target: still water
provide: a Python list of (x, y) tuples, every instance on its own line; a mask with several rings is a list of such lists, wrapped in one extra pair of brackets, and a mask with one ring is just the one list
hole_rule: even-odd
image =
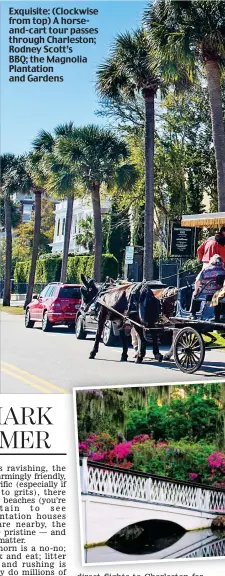
[(85, 563), (109, 563), (132, 562), (156, 560), (162, 559), (216, 557), (225, 557), (225, 532), (216, 532), (208, 529), (186, 532), (177, 525), (169, 522), (155, 522), (153, 526), (150, 522), (135, 525), (132, 526), (133, 532), (123, 531), (110, 540), (107, 545), (94, 547), (85, 551)]

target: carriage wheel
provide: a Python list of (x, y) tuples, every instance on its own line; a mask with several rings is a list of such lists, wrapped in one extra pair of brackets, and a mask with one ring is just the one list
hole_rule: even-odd
[(175, 362), (178, 368), (183, 372), (192, 374), (198, 370), (201, 366), (204, 360), (205, 354), (205, 347), (204, 342), (201, 335), (196, 330), (191, 327), (187, 327), (180, 330), (176, 335), (174, 341), (174, 356)]

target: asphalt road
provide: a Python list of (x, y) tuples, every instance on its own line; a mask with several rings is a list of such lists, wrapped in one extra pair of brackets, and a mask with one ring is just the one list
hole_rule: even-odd
[[(75, 387), (134, 384), (159, 384), (204, 381), (210, 382), (225, 378), (225, 352), (216, 350), (206, 352), (205, 362), (201, 369), (193, 375), (188, 375), (179, 371), (173, 361), (160, 364), (153, 359), (152, 351), (148, 349), (146, 357), (142, 365), (136, 365), (133, 358), (133, 350), (129, 349), (129, 362), (120, 364), (121, 349), (118, 347), (108, 348), (100, 344), (99, 352), (95, 360), (89, 360), (88, 356), (93, 344), (93, 336), (88, 337), (85, 341), (78, 341), (73, 333), (69, 332), (66, 327), (56, 327), (49, 333), (43, 333), (38, 323), (33, 329), (25, 329), (23, 316), (16, 316), (6, 313), (1, 313), (1, 393), (68, 393)], [(161, 351), (167, 349), (163, 347)]]

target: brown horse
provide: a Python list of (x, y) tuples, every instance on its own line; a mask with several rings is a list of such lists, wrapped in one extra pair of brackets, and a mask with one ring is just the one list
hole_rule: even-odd
[(146, 328), (151, 335), (152, 339), (154, 356), (160, 363), (163, 358), (159, 351), (157, 334), (157, 330), (151, 330), (159, 318), (161, 310), (159, 299), (158, 299), (162, 290), (156, 290), (157, 298), (151, 289), (151, 284), (146, 282), (142, 284), (124, 283), (118, 286), (112, 286), (105, 289), (97, 286), (94, 280), (88, 280), (82, 275), (83, 284), (82, 295), (84, 305), (88, 307), (90, 303), (96, 302), (98, 314), (98, 326), (95, 340), (93, 348), (90, 353), (89, 358), (94, 359), (98, 351), (104, 325), (107, 320), (110, 320), (117, 324), (120, 331), (120, 337), (122, 345), (122, 350), (121, 361), (127, 361), (128, 355), (128, 343), (124, 328), (125, 320), (118, 315), (122, 314), (140, 325), (133, 324), (137, 334), (138, 344), (138, 348), (136, 362), (141, 363), (145, 355), (147, 343), (144, 336)]

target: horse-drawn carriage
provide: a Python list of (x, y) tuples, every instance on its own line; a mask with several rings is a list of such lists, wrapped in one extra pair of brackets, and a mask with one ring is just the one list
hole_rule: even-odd
[[(125, 329), (125, 325), (130, 324), (136, 333), (138, 341), (138, 349), (136, 359), (137, 363), (141, 363), (145, 355), (147, 343), (151, 337), (153, 348), (153, 354), (158, 361), (168, 360), (173, 356), (177, 367), (183, 372), (192, 374), (197, 371), (203, 363), (206, 349), (215, 348), (217, 339), (215, 336), (214, 331), (220, 334), (225, 338), (225, 290), (224, 297), (220, 299), (220, 318), (215, 318), (215, 309), (211, 301), (204, 293), (200, 298), (200, 307), (194, 318), (190, 316), (190, 311), (183, 308), (182, 303), (185, 290), (189, 290), (188, 286), (184, 288), (159, 288), (153, 282), (133, 283), (126, 282), (97, 286), (93, 280), (88, 281), (83, 277), (84, 286), (83, 293), (83, 302), (78, 319), (82, 317), (82, 312), (91, 306), (98, 322), (95, 342), (89, 358), (94, 358), (98, 350), (99, 344), (105, 324), (109, 320), (118, 325), (123, 349), (120, 361), (126, 361), (128, 356), (128, 347)], [(195, 227), (200, 226), (215, 227), (225, 222), (225, 213), (220, 216), (214, 215), (201, 216), (197, 220), (198, 215), (194, 216), (184, 217), (181, 224)], [(158, 337), (164, 332), (173, 332), (172, 346), (163, 358), (158, 346)]]

